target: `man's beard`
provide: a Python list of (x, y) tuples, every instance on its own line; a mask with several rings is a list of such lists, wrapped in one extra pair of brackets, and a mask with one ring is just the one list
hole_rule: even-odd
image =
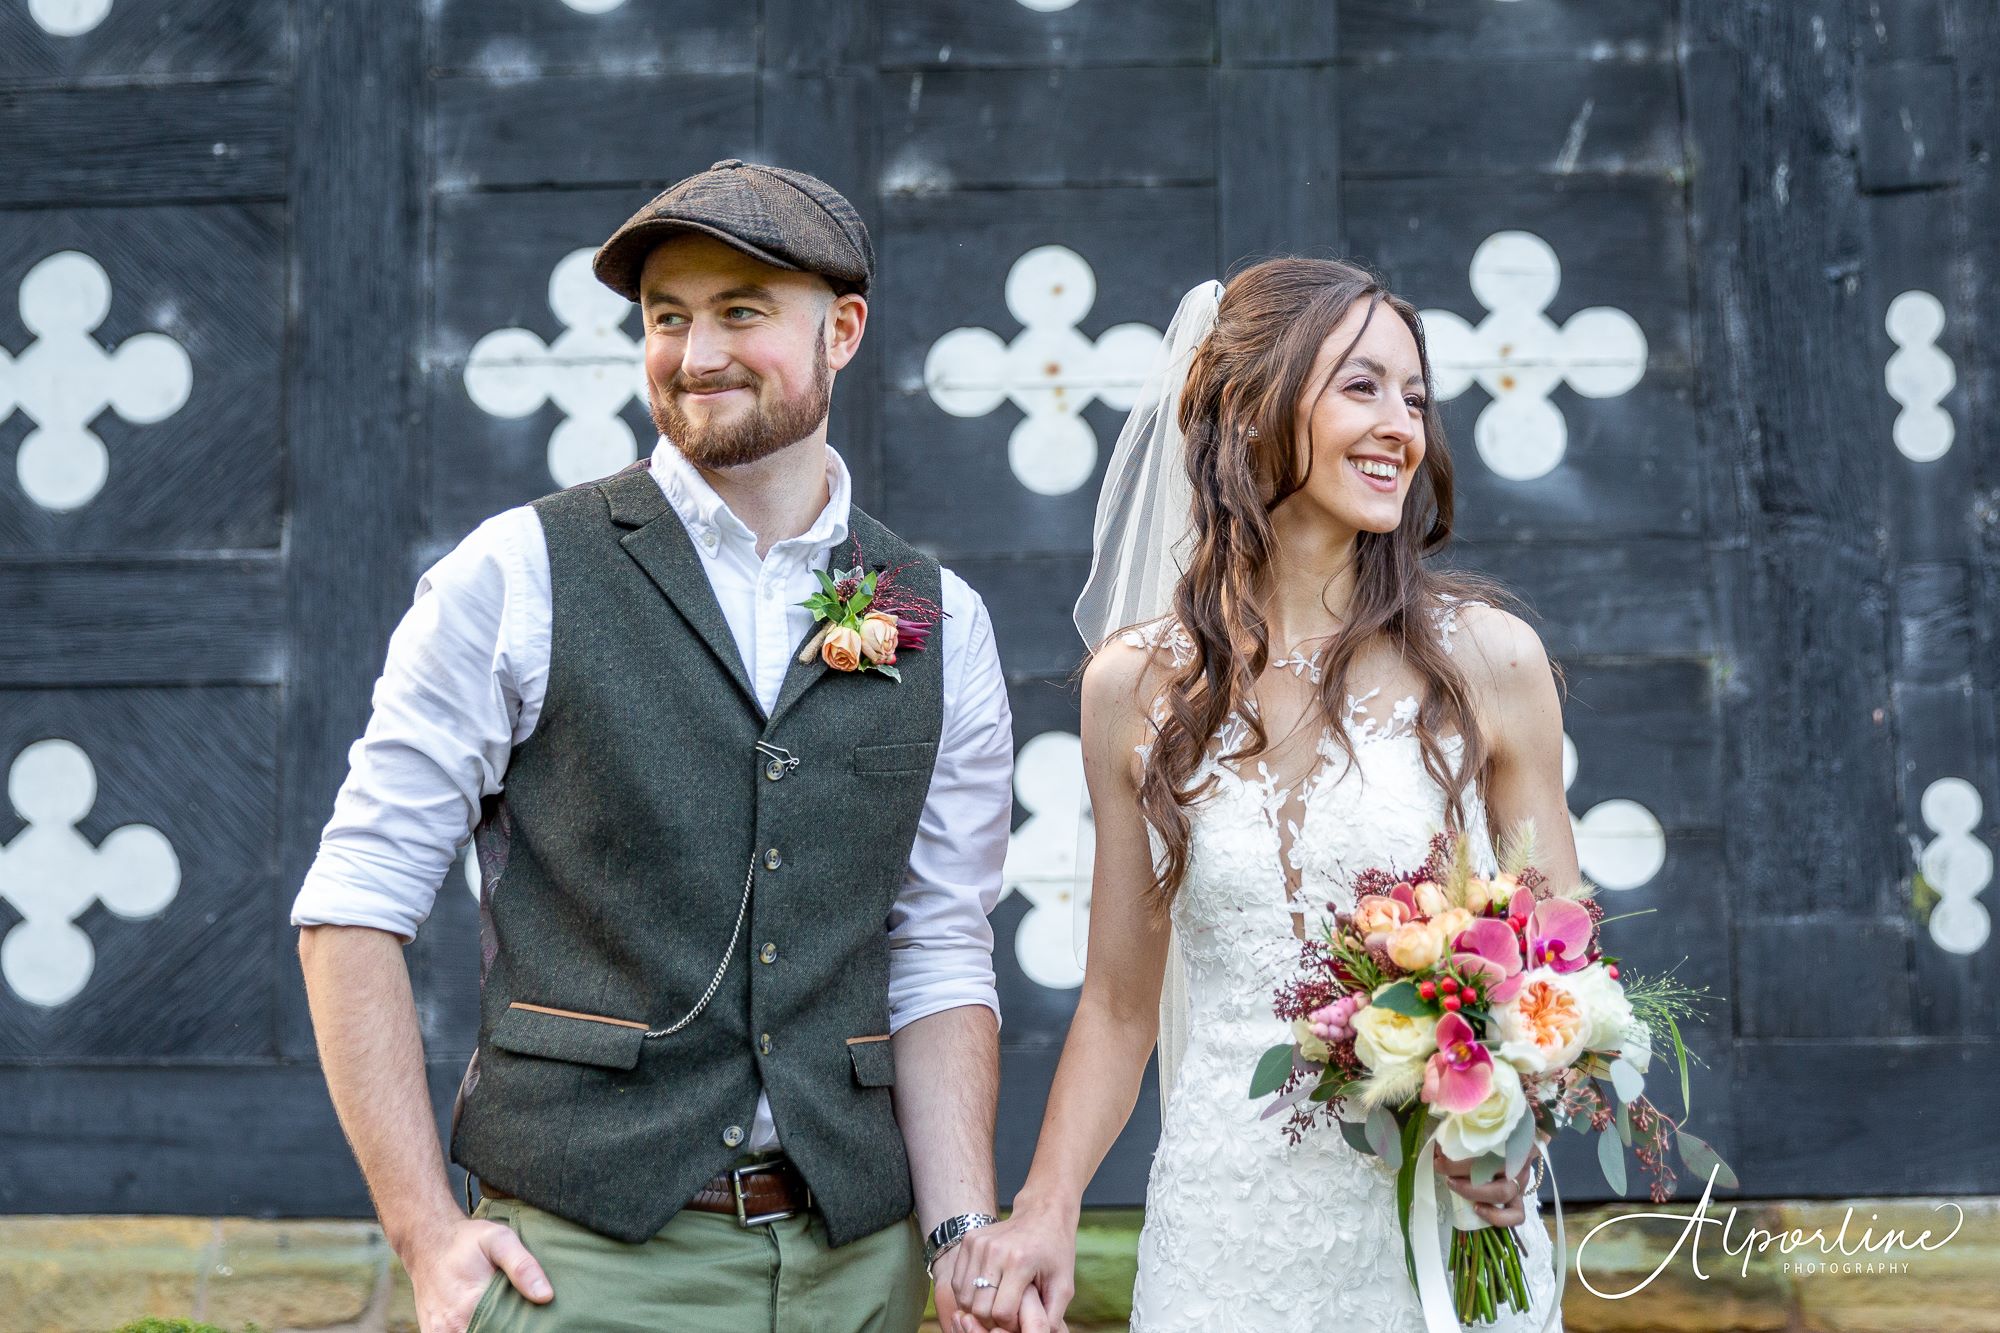
[[(651, 397), (650, 410), (656, 428), (698, 467), (731, 468), (760, 460), (807, 437), (827, 418), (830, 407), (832, 373), (825, 354), (825, 337), (823, 328), (815, 339), (813, 380), (809, 389), (795, 397), (767, 405), (761, 398), (761, 380), (745, 373), (715, 381), (688, 381), (679, 372)], [(746, 387), (756, 398), (749, 411), (727, 421), (697, 424), (683, 412), (679, 394), (692, 389), (709, 391), (732, 387)]]

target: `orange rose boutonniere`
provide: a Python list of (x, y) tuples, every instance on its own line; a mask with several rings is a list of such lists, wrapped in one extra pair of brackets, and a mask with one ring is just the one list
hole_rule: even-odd
[(799, 653), (799, 662), (808, 662), (817, 653), (829, 668), (845, 672), (877, 672), (899, 681), (898, 650), (913, 650), (924, 648), (932, 622), (919, 617), (936, 611), (923, 598), (897, 598), (892, 575), (878, 570), (863, 574), (859, 566), (847, 571), (814, 571), (822, 589), (802, 603), (822, 625)]

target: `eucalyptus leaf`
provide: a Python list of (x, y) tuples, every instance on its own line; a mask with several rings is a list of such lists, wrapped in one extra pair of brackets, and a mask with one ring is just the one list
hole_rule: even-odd
[(1362, 1124), (1343, 1119), (1338, 1122), (1343, 1137), (1353, 1150), (1362, 1154), (1373, 1154), (1374, 1150), (1365, 1135)]
[(1706, 1182), (1713, 1170), (1715, 1183), (1729, 1189), (1741, 1188), (1734, 1173), (1705, 1140), (1685, 1131), (1677, 1131), (1677, 1145), (1683, 1161), (1688, 1167), (1691, 1174), (1698, 1176)]
[(1621, 1101), (1629, 1103), (1644, 1094), (1644, 1078), (1630, 1062), (1621, 1057), (1612, 1061), (1610, 1065), (1611, 1081)]
[(1364, 1124), (1364, 1132), (1371, 1148), (1392, 1168), (1399, 1169), (1403, 1166), (1402, 1142), (1393, 1113), (1385, 1106), (1376, 1106), (1370, 1110)]
[(1628, 1104), (1619, 1106), (1615, 1119), (1616, 1132), (1621, 1143), (1626, 1147), (1630, 1147), (1632, 1143), (1632, 1131)]
[(901, 678), (900, 669), (896, 666), (885, 664), (871, 664), (870, 669), (899, 682)]
[(1533, 1115), (1524, 1111), (1511, 1132), (1506, 1145), (1505, 1162), (1505, 1171), (1510, 1178), (1518, 1175), (1533, 1152), (1536, 1139), (1535, 1132), (1535, 1121)]
[(1276, 1091), (1293, 1072), (1293, 1046), (1289, 1043), (1282, 1043), (1268, 1048), (1261, 1056), (1255, 1069), (1250, 1087), (1249, 1096), (1253, 1099), (1264, 1097)]
[(1271, 1103), (1259, 1116), (1260, 1120), (1268, 1119), (1292, 1108), (1309, 1097), (1317, 1097), (1321, 1085), (1301, 1080), (1292, 1090), (1277, 1097)]
[(1623, 1148), (1615, 1134), (1599, 1134), (1597, 1145), (1597, 1153), (1600, 1166), (1606, 1180), (1613, 1192), (1622, 1196), (1626, 1189), (1626, 1168)]
[(1428, 1016), (1431, 1010), (1421, 999), (1412, 983), (1405, 980), (1393, 983), (1372, 999), (1370, 1003), (1398, 1014), (1414, 1017)]

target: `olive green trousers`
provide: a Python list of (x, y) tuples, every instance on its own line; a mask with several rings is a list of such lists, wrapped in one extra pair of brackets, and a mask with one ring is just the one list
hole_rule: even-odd
[(473, 1216), (510, 1226), (542, 1267), (556, 1293), (550, 1304), (536, 1305), (517, 1293), (504, 1275), (496, 1272), (477, 1306), (466, 1333), (912, 1333), (924, 1314), (928, 1289), (918, 1228), (913, 1217), (837, 1249), (828, 1248), (823, 1220), (811, 1212), (745, 1229), (731, 1216), (684, 1209), (650, 1240), (636, 1245), (612, 1239), (515, 1199), (483, 1199)]

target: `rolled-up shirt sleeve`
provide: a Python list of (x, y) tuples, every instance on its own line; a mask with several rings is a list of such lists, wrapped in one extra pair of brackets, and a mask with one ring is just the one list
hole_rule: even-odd
[(530, 509), (515, 509), (491, 518), (421, 577), (411, 606), (392, 635), (365, 734), (349, 749), (350, 768), (290, 916), (293, 925), (333, 924), (367, 926), (393, 932), (407, 943), (430, 913), (441, 883), (476, 823), (482, 799), (500, 790), (512, 748), (532, 730), (545, 692), (548, 657), (548, 564), (539, 521)]
[(950, 1008), (978, 1003), (1000, 1013), (992, 959), (994, 937), (989, 915), (999, 900), (1012, 812), (1013, 744), (1011, 710), (988, 614), (980, 597), (948, 569), (943, 576), (943, 606), (948, 615), (941, 629), (944, 699), (939, 753), (910, 857), (907, 877), (890, 916), (889, 1009), (892, 1032), (913, 1021)]

